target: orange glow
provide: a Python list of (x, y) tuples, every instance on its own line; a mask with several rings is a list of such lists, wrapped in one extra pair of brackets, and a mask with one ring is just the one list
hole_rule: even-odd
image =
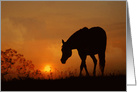
[[(61, 48), (62, 44), (62, 39), (66, 41), (72, 34), (84, 27), (88, 27), (89, 28), (99, 26), (103, 28), (106, 32), (107, 36), (106, 59), (105, 72), (103, 72), (107, 74), (114, 73), (119, 73), (126, 74), (126, 1), (119, 2), (111, 1), (112, 2), (107, 1), (99, 2), (93, 1), (83, 2), (75, 1), (77, 2), (72, 1), (60, 2), (56, 1), (50, 2), (51, 1), (39, 2), (26, 2), (22, 1), (18, 2), (12, 2), (2, 1), (1, 4), (1, 50), (4, 51), (10, 48), (15, 50), (19, 53), (24, 55), (27, 60), (31, 60), (35, 67), (35, 69), (41, 70), (46, 76), (51, 73), (57, 76), (63, 72), (67, 72), (67, 74), (64, 73), (64, 75), (69, 75), (69, 72), (74, 72), (73, 75), (78, 75), (80, 70), (81, 60), (76, 49), (72, 50), (72, 56), (67, 60), (65, 64), (62, 64), (60, 60), (62, 56)], [(90, 56), (87, 56), (86, 63), (89, 73), (93, 74), (92, 70), (93, 70), (94, 65), (93, 61)], [(96, 57), (98, 62), (96, 70), (98, 75), (100, 74), (99, 61), (97, 54)], [(75, 69), (77, 72), (75, 73)]]
[(51, 66), (47, 65), (46, 67), (45, 65), (44, 71), (46, 72), (50, 72), (51, 70)]

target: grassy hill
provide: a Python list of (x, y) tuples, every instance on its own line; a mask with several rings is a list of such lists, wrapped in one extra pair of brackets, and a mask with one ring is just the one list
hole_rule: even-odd
[(4, 91), (125, 91), (126, 89), (126, 76), (122, 75), (118, 75), (120, 76), (110, 76), (100, 77), (102, 76), (94, 77), (72, 77), (63, 79), (49, 80), (32, 79), (28, 79), (20, 80), (15, 79), (11, 81), (2, 81), (1, 84), (1, 90)]

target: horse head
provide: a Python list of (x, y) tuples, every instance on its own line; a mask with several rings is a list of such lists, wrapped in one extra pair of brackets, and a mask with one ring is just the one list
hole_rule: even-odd
[(62, 64), (65, 64), (67, 59), (72, 55), (72, 51), (71, 50), (66, 42), (65, 43), (63, 39), (62, 42), (63, 43), (61, 51), (62, 51), (62, 56), (61, 60)]

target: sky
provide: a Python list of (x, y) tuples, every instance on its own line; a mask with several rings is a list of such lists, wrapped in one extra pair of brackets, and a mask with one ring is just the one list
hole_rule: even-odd
[[(5, 50), (10, 48), (15, 49), (19, 53), (23, 54), (26, 59), (31, 60), (35, 67), (43, 71), (46, 65), (50, 66), (52, 71), (56, 70), (63, 71), (72, 71), (76, 70), (79, 74), (81, 61), (76, 49), (72, 51), (72, 56), (67, 60), (66, 64), (62, 64), (60, 60), (62, 55), (61, 50), (62, 43), (62, 39), (66, 40), (75, 32), (84, 27), (88, 27), (89, 28), (97, 26), (101, 27), (106, 31), (107, 37), (106, 59), (105, 74), (126, 74), (126, 1), (2, 1), (1, 4), (1, 50), (5, 51)], [(87, 68), (90, 74), (92, 75), (93, 69), (93, 63), (92, 59), (88, 56), (86, 60)], [(99, 60), (97, 66), (97, 74), (100, 74), (99, 65)], [(97, 61), (99, 56), (96, 55)]]

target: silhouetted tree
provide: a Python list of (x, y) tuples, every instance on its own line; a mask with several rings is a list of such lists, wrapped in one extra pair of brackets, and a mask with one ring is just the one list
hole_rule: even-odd
[(16, 51), (11, 49), (7, 49), (4, 53), (4, 51), (1, 51), (1, 78), (4, 79), (4, 76), (8, 74), (9, 71), (15, 63), (17, 58), (15, 58), (17, 54), (17, 52)]
[[(34, 65), (33, 65), (31, 60), (26, 60), (23, 56), (23, 55), (16, 53), (18, 52), (12, 49), (8, 49), (4, 52), (5, 51), (1, 51), (1, 76), (2, 80), (6, 80), (4, 79), (11, 77), (13, 77), (14, 74), (14, 78), (16, 76), (18, 78), (25, 78), (23, 77), (27, 78), (30, 77), (31, 73), (34, 72)], [(5, 76), (7, 75), (9, 76), (7, 77)], [(13, 75), (11, 76), (8, 75)]]

